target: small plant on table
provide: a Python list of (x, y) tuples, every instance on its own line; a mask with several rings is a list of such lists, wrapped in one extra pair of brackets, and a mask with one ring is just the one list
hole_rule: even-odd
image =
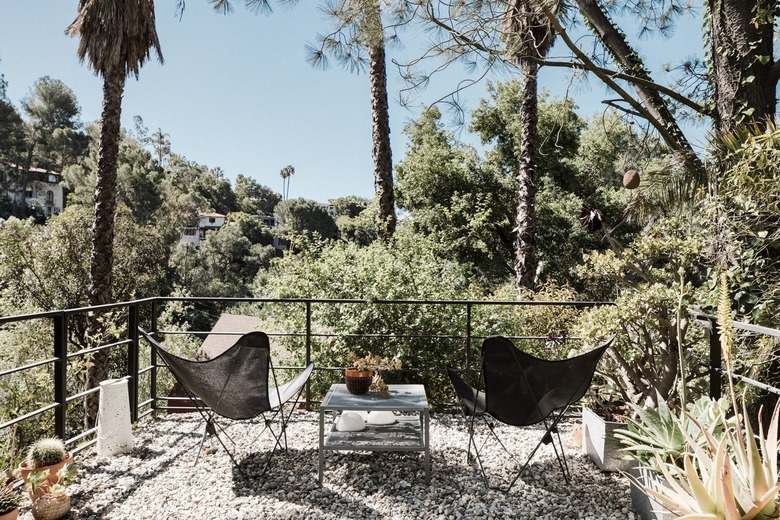
[[(402, 366), (401, 360), (397, 358), (383, 357), (370, 353), (363, 357), (359, 357), (354, 352), (350, 352), (348, 359), (352, 364), (351, 370), (357, 371), (362, 373), (365, 378), (367, 373), (371, 379), (370, 385), (362, 392), (353, 392), (348, 381), (348, 389), (353, 393), (365, 393), (365, 391), (370, 391), (378, 393), (386, 397), (388, 396), (388, 387), (382, 377), (382, 371), (391, 370), (399, 370)], [(349, 368), (347, 372), (347, 377), (349, 377)]]

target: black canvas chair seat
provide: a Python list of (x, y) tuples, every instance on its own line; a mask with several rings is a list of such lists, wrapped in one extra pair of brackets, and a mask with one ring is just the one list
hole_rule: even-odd
[[(277, 382), (270, 354), (270, 343), (266, 334), (258, 331), (246, 333), (239, 338), (234, 345), (212, 359), (201, 361), (188, 360), (168, 352), (144, 330), (139, 327), (139, 332), (152, 346), (176, 379), (207, 424), (196, 460), (196, 465), (206, 436), (210, 434), (214, 435), (230, 457), (234, 464), (238, 465), (233, 452), (224, 442), (222, 435), (235, 446), (235, 442), (230, 438), (225, 429), (218, 421), (217, 417), (235, 420), (247, 420), (262, 417), (263, 427), (257, 438), (267, 430), (274, 438), (274, 445), (267, 462), (266, 468), (278, 446), (287, 449), (286, 427), (293, 410), (291, 406), (288, 415), (284, 415), (283, 404), (299, 397), (313, 370), (311, 363), (292, 380), (280, 386)], [(280, 424), (274, 429), (273, 422), (278, 416)]]
[[(518, 350), (508, 338), (498, 336), (485, 339), (482, 346), (482, 368), (479, 385), (475, 389), (463, 380), (455, 370), (448, 367), (447, 372), (466, 413), (470, 417), (468, 458), (473, 446), (480, 471), (488, 487), (507, 492), (522, 474), (541, 445), (551, 443), (564, 476), (568, 484), (570, 475), (557, 426), (570, 406), (582, 398), (590, 386), (596, 367), (604, 352), (614, 340), (614, 336), (593, 350), (571, 358), (559, 360), (544, 360)], [(543, 424), (545, 429), (540, 440), (507, 486), (491, 486), (483, 464), (481, 452), (489, 438), (495, 438), (510, 458), (515, 459), (496, 433), (493, 422), (488, 417), (507, 425), (520, 427)], [(488, 434), (479, 448), (476, 442), (474, 425), (477, 417), (481, 417), (488, 428)], [(484, 390), (478, 390), (484, 381)]]

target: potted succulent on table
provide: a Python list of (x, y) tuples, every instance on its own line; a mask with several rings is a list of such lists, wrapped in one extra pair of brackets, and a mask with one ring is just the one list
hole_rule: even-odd
[(402, 364), (400, 359), (395, 358), (383, 357), (370, 353), (363, 357), (359, 357), (352, 351), (348, 356), (348, 360), (352, 363), (352, 367), (345, 369), (345, 377), (347, 389), (350, 393), (358, 395), (366, 393), (370, 391), (376, 392), (386, 397), (388, 396), (388, 388), (382, 377), (381, 372), (385, 370), (397, 370), (401, 368)]
[(50, 481), (49, 468), (42, 471), (34, 471), (29, 474), (25, 489), (34, 497), (31, 511), (35, 520), (57, 520), (63, 517), (70, 511), (71, 505), (70, 498), (66, 493), (66, 488), (75, 478), (77, 471), (76, 465), (66, 464), (57, 472), (55, 484)]
[(48, 470), (48, 475), (49, 481), (53, 484), (57, 483), (58, 476), (58, 472), (64, 465), (73, 463), (73, 459), (71, 454), (66, 449), (63, 441), (57, 438), (52, 437), (39, 439), (29, 448), (27, 458), (20, 464), (19, 469), (22, 478), (27, 484), (30, 473)]
[(5, 488), (0, 488), (0, 520), (16, 520), (18, 517), (18, 507), (22, 497), (17, 493), (10, 490)]

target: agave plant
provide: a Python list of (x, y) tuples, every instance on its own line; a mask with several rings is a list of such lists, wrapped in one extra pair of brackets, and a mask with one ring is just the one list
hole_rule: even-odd
[[(666, 464), (672, 464), (683, 467), (682, 455), (686, 451), (689, 438), (694, 440), (700, 446), (706, 445), (706, 437), (700, 426), (711, 436), (717, 440), (721, 438), (726, 428), (724, 420), (725, 414), (728, 409), (728, 400), (724, 398), (717, 400), (704, 397), (693, 403), (689, 404), (687, 412), (681, 411), (678, 416), (659, 395), (657, 408), (644, 409), (631, 403), (634, 414), (628, 423), (627, 430), (619, 431), (615, 434), (625, 446), (624, 450), (632, 458), (639, 461), (643, 465), (660, 474), (659, 460)], [(697, 420), (692, 421), (689, 416)]]
[(755, 436), (748, 419), (743, 399), (741, 415), (736, 414), (737, 428), (728, 428), (718, 441), (690, 414), (688, 418), (696, 424), (706, 440), (705, 446), (700, 446), (682, 424), (678, 424), (686, 439), (687, 446), (691, 451), (683, 454), (683, 467), (664, 462), (657, 454), (657, 460), (663, 479), (656, 490), (644, 487), (645, 492), (654, 497), (685, 520), (764, 520), (775, 519), (780, 516), (778, 470), (778, 415), (780, 411), (780, 401), (775, 408), (766, 435), (762, 424), (759, 425), (759, 435)]

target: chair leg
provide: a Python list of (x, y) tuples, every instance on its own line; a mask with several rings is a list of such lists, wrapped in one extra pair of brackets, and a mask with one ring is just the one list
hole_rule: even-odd
[(209, 422), (207, 422), (202, 436), (199, 445), (198, 453), (197, 453), (195, 462), (194, 462), (193, 466), (196, 466), (198, 464), (200, 455), (202, 451), (205, 440), (208, 435), (217, 433), (213, 430), (213, 425)]
[(234, 455), (222, 439), (222, 436), (226, 437), (233, 445), (235, 448), (235, 443), (222, 426), (218, 423), (213, 414), (207, 414), (206, 425), (203, 436), (201, 440), (198, 453), (196, 457), (195, 465), (197, 465), (205, 440), (208, 435), (213, 435), (226, 452), (233, 463), (235, 467), (239, 467)]

